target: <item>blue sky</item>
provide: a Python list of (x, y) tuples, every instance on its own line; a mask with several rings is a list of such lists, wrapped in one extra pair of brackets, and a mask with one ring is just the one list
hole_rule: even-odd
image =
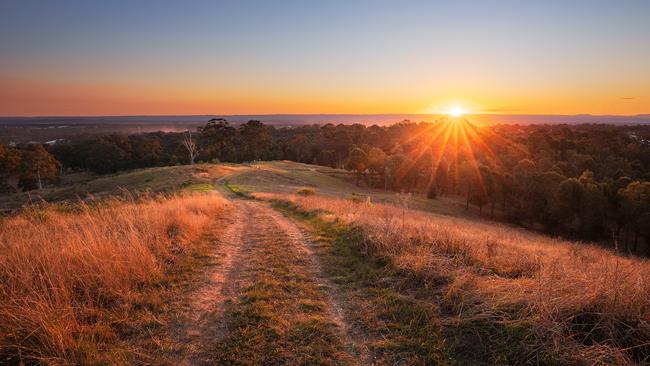
[(12, 87), (1, 92), (0, 114), (33, 114), (74, 112), (84, 114), (120, 113), (201, 112), (213, 113), (348, 112), (422, 112), (458, 102), (478, 111), (507, 111), (529, 113), (650, 113), (650, 1), (270, 1), (21, 1), (3, 0), (0, 4), (0, 82)]

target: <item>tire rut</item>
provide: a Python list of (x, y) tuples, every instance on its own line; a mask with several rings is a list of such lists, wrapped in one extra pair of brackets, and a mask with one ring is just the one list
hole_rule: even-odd
[[(234, 208), (233, 216), (225, 222), (216, 225), (224, 225), (223, 232), (211, 256), (213, 265), (208, 268), (201, 287), (190, 295), (190, 303), (183, 312), (183, 319), (175, 329), (181, 348), (180, 365), (211, 364), (218, 363), (222, 355), (214, 354), (215, 346), (229, 337), (233, 331), (229, 311), (236, 310), (240, 305), (246, 289), (255, 284), (255, 274), (266, 267), (265, 256), (268, 256), (269, 245), (295, 254), (298, 259), (299, 276), (305, 276), (315, 284), (316, 290), (324, 300), (326, 305), (323, 314), (335, 327), (336, 336), (346, 355), (346, 364), (368, 364), (368, 350), (352, 334), (350, 327), (337, 300), (335, 287), (326, 278), (306, 231), (291, 220), (263, 203), (238, 199), (233, 199)], [(256, 344), (251, 344), (246, 347), (255, 348)]]
[(327, 279), (317, 255), (314, 251), (315, 242), (310, 239), (310, 235), (307, 229), (302, 225), (300, 225), (278, 212), (264, 205), (265, 210), (269, 210), (268, 214), (287, 235), (287, 240), (298, 250), (303, 253), (305, 258), (308, 260), (311, 273), (326, 296), (328, 305), (328, 313), (330, 317), (337, 326), (339, 330), (339, 335), (344, 341), (348, 353), (352, 355), (359, 365), (366, 365), (371, 364), (368, 347), (354, 335), (351, 327), (346, 319), (343, 308), (340, 303), (342, 296), (338, 295), (336, 288), (332, 282)]
[(233, 202), (235, 206), (232, 217), (218, 221), (215, 225), (223, 225), (220, 237), (215, 240), (219, 242), (210, 254), (210, 265), (202, 280), (203, 284), (189, 296), (189, 303), (182, 312), (174, 330), (182, 349), (182, 356), (177, 364), (184, 365), (194, 365), (202, 353), (205, 345), (224, 336), (227, 331), (223, 317), (227, 303), (232, 302), (238, 295), (238, 290), (241, 286), (241, 266), (248, 248), (242, 239), (242, 235), (245, 225), (245, 219), (250, 213), (248, 207), (237, 202)]

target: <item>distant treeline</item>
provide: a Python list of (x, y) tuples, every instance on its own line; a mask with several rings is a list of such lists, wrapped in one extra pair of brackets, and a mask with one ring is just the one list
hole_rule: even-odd
[(191, 163), (190, 150), (194, 152), (196, 162), (239, 162), (282, 159), (348, 169), (356, 173), (357, 183), (398, 191), (414, 191), (426, 193), (432, 199), (442, 195), (463, 197), (466, 206), (512, 222), (552, 233), (591, 240), (612, 239), (620, 251), (650, 255), (650, 126), (569, 125), (504, 125), (477, 127), (464, 120), (444, 120), (434, 123), (413, 123), (406, 121), (386, 127), (355, 125), (311, 125), (288, 128), (277, 128), (252, 120), (236, 128), (223, 119), (214, 119), (192, 133), (150, 133), (131, 135), (110, 134), (84, 141), (43, 147), (36, 145), (12, 148), (0, 145), (0, 179), (6, 190), (16, 187), (28, 189), (55, 182), (60, 172), (86, 170), (102, 174), (137, 168)]

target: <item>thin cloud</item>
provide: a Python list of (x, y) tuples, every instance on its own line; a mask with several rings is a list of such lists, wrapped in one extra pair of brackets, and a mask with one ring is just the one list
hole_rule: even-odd
[(503, 113), (510, 112), (514, 111), (510, 108), (505, 108), (499, 107), (501, 108), (493, 108), (481, 109), (480, 112), (483, 113)]

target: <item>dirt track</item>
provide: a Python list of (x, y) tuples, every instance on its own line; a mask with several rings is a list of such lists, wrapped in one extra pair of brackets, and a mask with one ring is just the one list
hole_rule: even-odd
[[(317, 302), (325, 304), (321, 312), (326, 323), (332, 325), (333, 341), (344, 356), (340, 361), (345, 364), (366, 364), (367, 350), (351, 337), (345, 315), (337, 302), (335, 289), (324, 277), (317, 257), (313, 250), (307, 233), (295, 222), (263, 203), (239, 199), (233, 199), (234, 208), (232, 216), (215, 225), (223, 225), (213, 256), (213, 265), (208, 268), (202, 285), (190, 297), (190, 302), (175, 330), (182, 349), (179, 362), (183, 365), (220, 363), (220, 355), (215, 355), (215, 345), (225, 341), (235, 330), (230, 319), (229, 309), (237, 311), (246, 295), (247, 289), (259, 282), (259, 273), (264, 272), (268, 275), (277, 264), (274, 259), (290, 261), (281, 266), (291, 266), (289, 276), (283, 275), (282, 280), (304, 282), (309, 290), (296, 295), (290, 302)], [(270, 309), (282, 317), (290, 318), (295, 314), (287, 313), (286, 304), (284, 308)]]

